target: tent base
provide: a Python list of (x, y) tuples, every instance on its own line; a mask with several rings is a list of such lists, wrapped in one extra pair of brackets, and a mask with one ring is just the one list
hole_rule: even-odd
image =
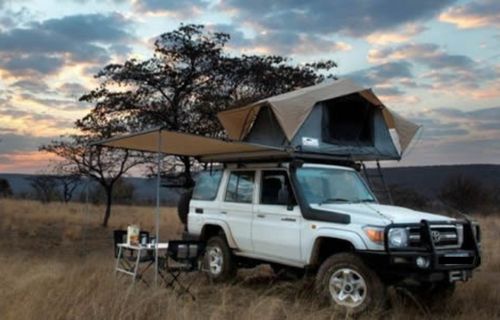
[(372, 155), (337, 155), (314, 153), (278, 151), (280, 152), (245, 153), (224, 155), (219, 155), (197, 158), (201, 162), (235, 163), (254, 163), (277, 162), (289, 162), (295, 160), (301, 160), (306, 162), (344, 165), (351, 166), (357, 162), (381, 161), (386, 160), (400, 160), (400, 158), (388, 157)]

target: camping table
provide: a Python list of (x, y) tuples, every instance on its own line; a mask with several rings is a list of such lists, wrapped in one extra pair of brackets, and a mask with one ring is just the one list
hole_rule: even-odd
[[(115, 273), (123, 273), (127, 275), (132, 276), (133, 280), (140, 278), (148, 268), (156, 262), (154, 260), (148, 261), (146, 267), (140, 268), (142, 254), (145, 252), (154, 252), (156, 249), (155, 244), (139, 245), (132, 245), (124, 243), (118, 244), (117, 245), (119, 249), (118, 255), (116, 261), (115, 269)], [(133, 264), (129, 263), (123, 256), (125, 250), (131, 250), (136, 252), (136, 256)], [(168, 243), (157, 243), (158, 250), (166, 250), (168, 247)]]

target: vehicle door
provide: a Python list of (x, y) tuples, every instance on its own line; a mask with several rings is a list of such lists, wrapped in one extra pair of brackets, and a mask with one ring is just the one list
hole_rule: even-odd
[(252, 252), (253, 248), (251, 238), (251, 226), (255, 185), (255, 171), (251, 170), (233, 170), (229, 172), (224, 195), (220, 208), (222, 213), (226, 216), (226, 221), (230, 227), (231, 233), (238, 247), (241, 251)]
[(260, 255), (299, 262), (301, 261), (300, 239), (301, 225), (302, 219), (299, 208), (295, 203), (290, 185), (287, 170), (261, 170), (259, 176), (259, 193), (258, 202), (254, 207), (254, 216), (252, 224), (252, 240), (255, 253)]

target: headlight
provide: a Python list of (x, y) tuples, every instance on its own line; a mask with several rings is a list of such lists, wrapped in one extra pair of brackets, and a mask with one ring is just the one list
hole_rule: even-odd
[(407, 247), (408, 245), (409, 231), (405, 228), (394, 228), (389, 230), (388, 235), (388, 239), (389, 247), (394, 248), (398, 248)]

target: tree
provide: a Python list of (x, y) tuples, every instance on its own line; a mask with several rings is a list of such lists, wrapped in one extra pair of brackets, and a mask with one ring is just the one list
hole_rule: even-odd
[(57, 200), (58, 196), (57, 191), (57, 182), (55, 176), (43, 173), (29, 178), (31, 187), (33, 188), (35, 198), (43, 203), (47, 203), (52, 201)]
[(56, 164), (52, 169), (55, 175), (54, 177), (58, 188), (60, 193), (60, 198), (65, 204), (71, 200), (76, 189), (79, 185), (81, 181), (81, 175), (75, 167), (70, 164), (63, 161)]
[(11, 197), (13, 194), (10, 184), (8, 180), (3, 178), (0, 178), (0, 197)]
[[(122, 64), (111, 64), (103, 68), (96, 76), (101, 82), (100, 86), (81, 97), (80, 100), (95, 104), (94, 113), (130, 120), (137, 124), (139, 130), (160, 126), (168, 130), (183, 132), (215, 137), (223, 137), (223, 132), (216, 118), (217, 112), (225, 109), (230, 105), (241, 104), (317, 83), (332, 75), (321, 75), (336, 66), (333, 61), (328, 61), (302, 65), (292, 65), (290, 60), (279, 56), (246, 56), (230, 57), (224, 53), (224, 47), (230, 38), (229, 34), (217, 32), (206, 32), (202, 25), (182, 25), (176, 30), (162, 34), (156, 41), (154, 54), (152, 58), (142, 61), (131, 59)], [(192, 160), (188, 157), (179, 157), (184, 169), (186, 187), (192, 186), (193, 182), (191, 175)]]
[(106, 207), (102, 224), (103, 227), (107, 227), (111, 212), (113, 189), (117, 181), (132, 168), (139, 164), (144, 163), (145, 159), (142, 154), (126, 150), (109, 148), (91, 145), (93, 142), (108, 138), (117, 134), (129, 131), (132, 121), (116, 118), (110, 119), (103, 115), (97, 114), (95, 110), (90, 112), (87, 116), (75, 122), (75, 126), (82, 134), (63, 137), (59, 140), (54, 140), (50, 144), (41, 146), (40, 150), (52, 153), (65, 160), (65, 169), (93, 179), (101, 185), (104, 191), (106, 199)]
[(459, 175), (450, 176), (441, 188), (439, 198), (446, 203), (455, 208), (462, 211), (466, 211), (475, 210), (489, 205), (491, 201), (490, 191), (478, 180), (472, 177), (466, 176), (462, 174), (457, 174)]

